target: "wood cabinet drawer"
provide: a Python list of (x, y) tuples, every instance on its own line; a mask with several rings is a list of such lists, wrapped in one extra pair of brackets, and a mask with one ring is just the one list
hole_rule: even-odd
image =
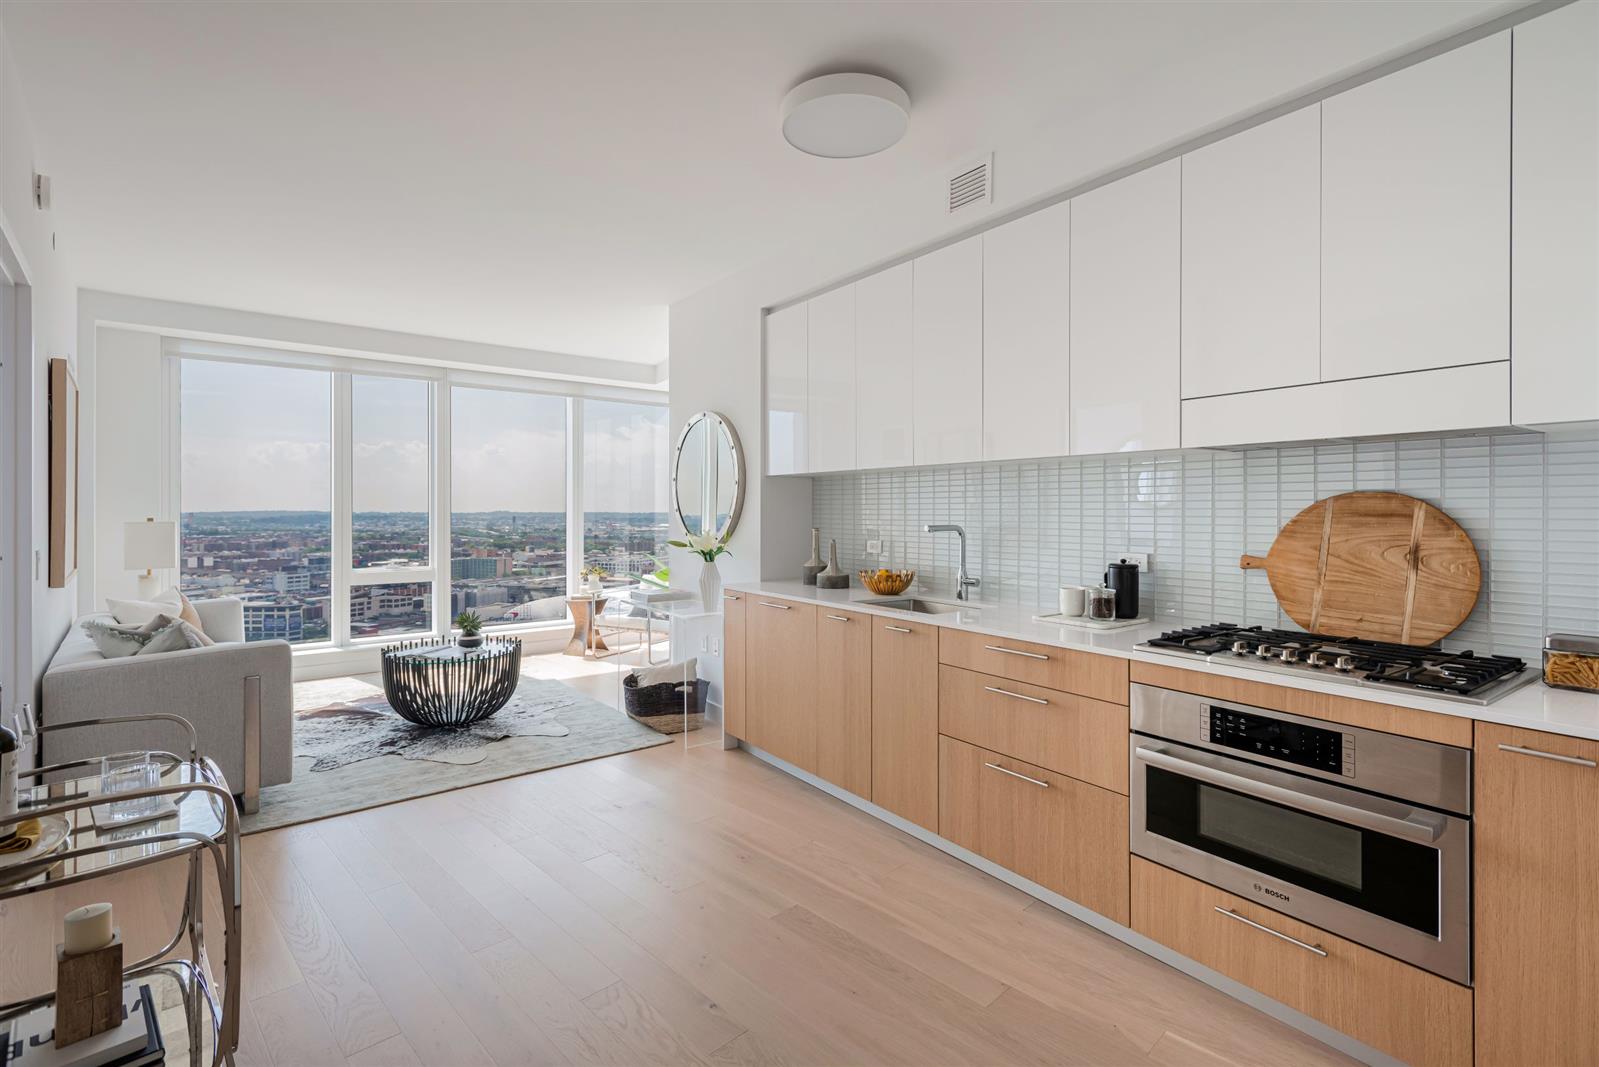
[(1045, 645), (999, 638), (942, 627), (939, 645), (940, 662), (978, 672), (1124, 705), (1128, 704), (1128, 662), (1120, 658), (1073, 651)]
[(1030, 761), (1048, 769), (1126, 795), (1128, 790), (1128, 707), (1001, 677), (984, 674), (945, 664), (939, 667), (939, 732), (987, 749)]
[(1419, 1065), (1471, 1065), (1472, 1061), (1472, 993), (1469, 989), (1135, 856), (1132, 860), (1132, 929), (1210, 968), (1407, 1063)]
[(1128, 802), (1126, 797), (950, 737), (940, 737), (939, 833), (947, 839), (1121, 924), (1128, 923)]

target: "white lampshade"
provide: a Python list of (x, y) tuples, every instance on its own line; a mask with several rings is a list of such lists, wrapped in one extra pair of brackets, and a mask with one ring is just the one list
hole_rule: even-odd
[(149, 570), (175, 567), (177, 561), (176, 542), (176, 524), (171, 521), (157, 521), (148, 520), (124, 523), (124, 567), (129, 570)]

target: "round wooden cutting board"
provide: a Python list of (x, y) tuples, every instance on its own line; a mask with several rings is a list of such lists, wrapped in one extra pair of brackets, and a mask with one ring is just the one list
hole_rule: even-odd
[(1309, 632), (1427, 646), (1449, 634), (1467, 618), (1476, 602), (1481, 586), (1481, 564), (1470, 537), (1451, 517), (1422, 500), (1393, 492), (1352, 492), (1326, 498), (1304, 509), (1283, 527), (1265, 558), (1244, 555), (1239, 562), (1243, 569), (1266, 569), (1274, 594), (1285, 613)]

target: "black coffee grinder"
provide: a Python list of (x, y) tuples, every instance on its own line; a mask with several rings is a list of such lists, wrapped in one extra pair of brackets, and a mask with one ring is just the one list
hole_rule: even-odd
[(1129, 619), (1139, 617), (1139, 565), (1122, 560), (1108, 565), (1104, 578), (1104, 585), (1115, 592), (1115, 614), (1118, 619)]

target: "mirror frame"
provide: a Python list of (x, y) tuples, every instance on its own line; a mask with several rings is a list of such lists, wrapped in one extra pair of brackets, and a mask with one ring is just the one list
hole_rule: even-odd
[(701, 421), (709, 421), (728, 437), (733, 462), (734, 492), (726, 530), (719, 538), (719, 543), (726, 544), (737, 527), (746, 491), (745, 474), (746, 465), (739, 435), (729, 420), (717, 412), (706, 410), (689, 415), (676, 440), (672, 454), (671, 487), (672, 505), (681, 527), (686, 534), (687, 525), (678, 490), (678, 474), (682, 452), (689, 432)]

